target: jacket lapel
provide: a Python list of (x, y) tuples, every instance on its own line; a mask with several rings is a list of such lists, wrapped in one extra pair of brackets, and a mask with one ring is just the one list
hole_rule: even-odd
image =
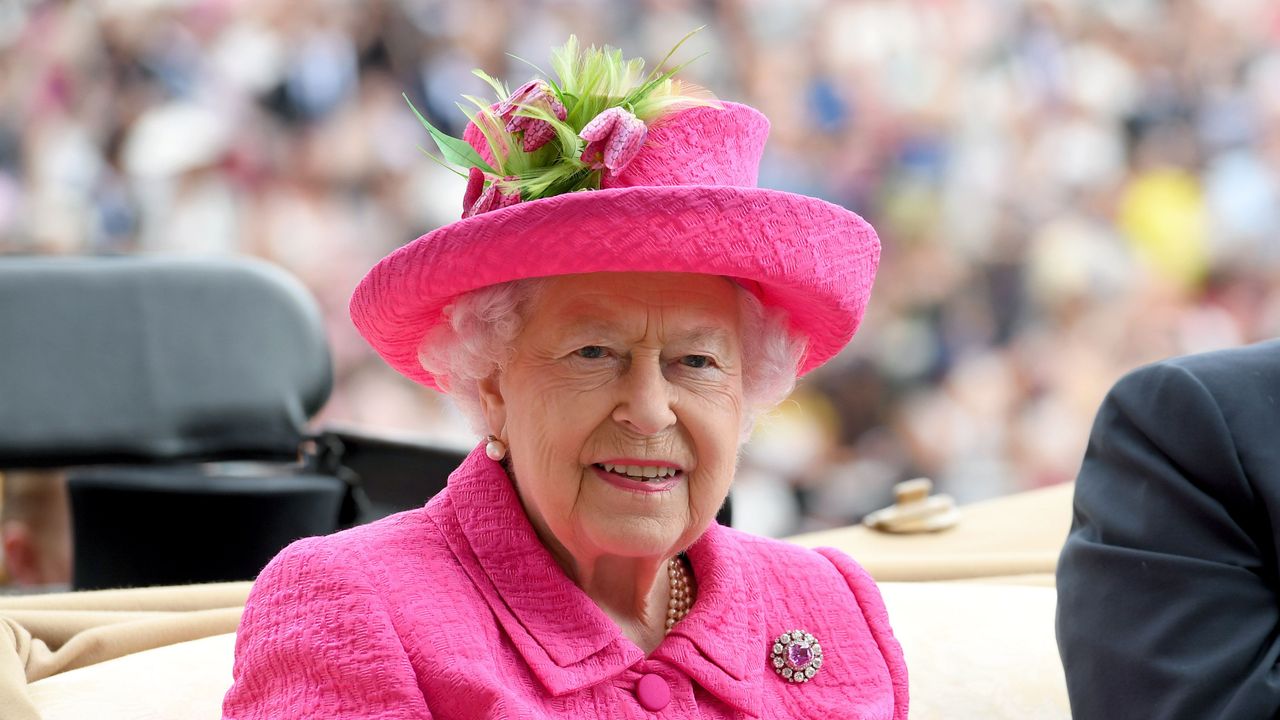
[(654, 653), (654, 657), (663, 657), (686, 670), (693, 680), (726, 704), (751, 717), (759, 717), (763, 677), (768, 648), (763, 645), (763, 615), (758, 593), (753, 591), (744, 573), (750, 564), (743, 551), (720, 525), (714, 523), (687, 552), (697, 584), (697, 596), (689, 615), (674, 627), (664, 642)]

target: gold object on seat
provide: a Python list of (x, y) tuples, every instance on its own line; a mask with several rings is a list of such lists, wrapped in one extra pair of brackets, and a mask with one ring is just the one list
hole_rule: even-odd
[(912, 534), (883, 532), (861, 524), (793, 536), (788, 540), (804, 547), (835, 547), (855, 558), (878, 582), (891, 581), (992, 580), (1052, 586), (1058, 556), (1071, 523), (1074, 483), (1064, 483), (967, 504), (962, 507), (964, 522), (945, 530)]
[(960, 514), (953, 499), (947, 495), (930, 495), (934, 484), (927, 478), (917, 478), (896, 484), (894, 488), (895, 505), (868, 514), (862, 522), (869, 527), (882, 532), (907, 534), (935, 532), (953, 527), (959, 522)]

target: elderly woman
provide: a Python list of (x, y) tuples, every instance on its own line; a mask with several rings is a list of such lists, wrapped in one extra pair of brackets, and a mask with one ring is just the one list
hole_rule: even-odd
[(833, 550), (812, 551), (734, 531), (713, 522), (732, 482), (741, 442), (758, 414), (786, 396), (797, 376), (825, 362), (848, 342), (861, 319), (880, 252), (875, 233), (859, 216), (820, 200), (753, 187), (768, 121), (748, 107), (706, 99), (666, 75), (644, 77), (613, 50), (579, 50), (572, 41), (553, 56), (559, 82), (533, 81), (490, 106), (479, 105), (462, 143), (430, 128), (447, 159), (470, 168), (464, 218), (399, 249), (372, 269), (353, 295), (351, 315), (364, 336), (391, 365), (416, 382), (448, 392), (485, 438), (426, 507), (328, 537), (303, 540), (284, 550), (257, 579), (237, 639), (234, 683), (223, 704), (226, 718), (761, 718), (907, 718), (906, 670), (876, 586), (851, 559)]

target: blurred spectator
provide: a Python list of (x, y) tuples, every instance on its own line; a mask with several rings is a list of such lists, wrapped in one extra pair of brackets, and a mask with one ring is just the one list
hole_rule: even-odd
[(57, 591), (69, 589), (72, 570), (72, 545), (65, 477), (60, 471), (5, 471), (0, 477), (0, 543), (3, 549), (3, 574), (7, 583), (29, 592), (36, 589)]
[[(1126, 370), (1151, 359), (1280, 336), (1280, 6), (1269, 0), (1069, 1), (1063, 0), (655, 0), (618, 4), (581, 0), (322, 0), (114, 0), (90, 3), (19, 0), (0, 6), (0, 252), (235, 252), (265, 257), (297, 273), (321, 300), (335, 352), (337, 391), (319, 421), (341, 420), (376, 429), (464, 436), (455, 413), (372, 358), (346, 319), (346, 300), (363, 271), (391, 248), (458, 216), (463, 182), (417, 153), (431, 142), (406, 109), (402, 92), (447, 130), (458, 132), (465, 117), (453, 104), (460, 93), (487, 94), (473, 66), (516, 85), (534, 71), (518, 57), (546, 68), (547, 48), (569, 33), (656, 61), (685, 30), (705, 24), (676, 61), (707, 52), (682, 75), (761, 108), (773, 122), (760, 184), (822, 196), (869, 217), (885, 242), (881, 271), (865, 325), (847, 353), (810, 377), (797, 404), (763, 427), (742, 493), (743, 521), (771, 533), (850, 522), (889, 499), (892, 482), (925, 473), (955, 497), (971, 499), (1074, 478), (1094, 411), (1109, 386)], [(811, 432), (792, 458), (783, 457), (795, 438)]]

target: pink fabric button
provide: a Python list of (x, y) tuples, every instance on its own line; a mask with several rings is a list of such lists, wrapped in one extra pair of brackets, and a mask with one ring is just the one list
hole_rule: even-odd
[(656, 712), (661, 710), (669, 704), (671, 697), (671, 691), (666, 681), (660, 676), (656, 674), (645, 674), (639, 679), (636, 688), (637, 697), (642, 707), (651, 712)]

